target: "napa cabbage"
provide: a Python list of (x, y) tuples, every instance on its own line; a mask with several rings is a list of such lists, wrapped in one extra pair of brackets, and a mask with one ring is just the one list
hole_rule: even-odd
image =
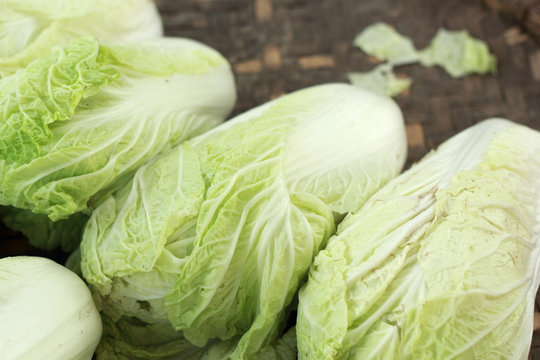
[(154, 2), (150, 0), (0, 0), (0, 78), (14, 73), (18, 70), (24, 68), (37, 58), (47, 55), (52, 47), (59, 45), (65, 45), (82, 36), (91, 35), (106, 43), (141, 40), (157, 38), (163, 35), (162, 23)]
[(299, 292), (297, 332), (300, 359), (526, 359), (529, 351), (533, 328), (534, 299), (539, 283), (540, 182), (540, 132), (502, 119), (492, 119), (480, 123), (452, 137), (410, 169), (390, 182), (375, 194), (359, 211), (345, 219), (325, 249), (317, 255), (310, 270), (308, 282)]

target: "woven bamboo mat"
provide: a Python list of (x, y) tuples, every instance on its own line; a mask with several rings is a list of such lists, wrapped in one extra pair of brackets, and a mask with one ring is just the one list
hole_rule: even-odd
[[(369, 70), (373, 67), (373, 61), (351, 45), (354, 36), (367, 26), (377, 21), (389, 22), (402, 33), (412, 38), (418, 49), (426, 46), (438, 28), (466, 29), (474, 36), (486, 41), (498, 59), (498, 73), (490, 76), (471, 76), (457, 80), (451, 79), (442, 69), (413, 66), (398, 68), (397, 73), (410, 76), (414, 82), (410, 90), (396, 98), (405, 116), (409, 145), (408, 165), (417, 161), (427, 152), (455, 133), (487, 117), (504, 117), (540, 130), (540, 44), (521, 30), (527, 30), (534, 34), (534, 12), (529, 16), (529, 23), (524, 23), (523, 19), (508, 12), (503, 1), (435, 0), (155, 0), (162, 15), (167, 35), (192, 38), (203, 42), (219, 50), (233, 64), (238, 88), (238, 100), (235, 113), (241, 112), (285, 93), (308, 86), (327, 82), (346, 81), (348, 72)], [(37, 254), (19, 235), (0, 227), (0, 239), (12, 239), (12, 241), (0, 241), (0, 256), (28, 253)], [(530, 358), (540, 360), (540, 334), (535, 334)], [(48, 256), (63, 257), (58, 252)], [(515, 4), (520, 0), (506, 0)]]

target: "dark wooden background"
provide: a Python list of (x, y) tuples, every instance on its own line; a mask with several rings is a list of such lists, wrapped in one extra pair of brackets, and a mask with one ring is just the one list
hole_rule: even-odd
[[(237, 81), (238, 99), (236, 114), (288, 92), (312, 85), (329, 82), (346, 82), (348, 72), (369, 70), (374, 66), (373, 60), (351, 45), (354, 36), (367, 26), (377, 21), (388, 22), (404, 34), (411, 37), (418, 49), (426, 46), (439, 27), (457, 30), (466, 29), (474, 36), (487, 42), (499, 61), (497, 75), (483, 76), (471, 76), (456, 80), (451, 78), (439, 68), (426, 68), (415, 65), (399, 68), (396, 73), (409, 75), (414, 81), (410, 91), (395, 98), (405, 116), (409, 145), (408, 164), (417, 161), (427, 152), (455, 133), (477, 122), (490, 117), (504, 117), (540, 130), (540, 45), (525, 30), (536, 29), (529, 24), (535, 19), (534, 14), (528, 16), (529, 22), (523, 22), (517, 7), (504, 8), (504, 0), (454, 0), (450, 1), (430, 0), (155, 0), (163, 19), (166, 35), (192, 38), (203, 42), (219, 50), (232, 64)], [(7, 241), (0, 241), (0, 256), (36, 252), (17, 234), (0, 227), (0, 238)], [(540, 335), (534, 334), (531, 358), (540, 360)], [(520, 0), (505, 0), (514, 5)], [(515, 17), (508, 13), (517, 9)]]

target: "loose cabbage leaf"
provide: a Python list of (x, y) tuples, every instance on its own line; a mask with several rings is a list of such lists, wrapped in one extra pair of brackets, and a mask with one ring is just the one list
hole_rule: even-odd
[(378, 22), (367, 27), (355, 37), (353, 44), (358, 47), (367, 54), (373, 56), (382, 61), (387, 60), (393, 64), (417, 62), (419, 55), (411, 39), (399, 33), (392, 27), (386, 23)]
[[(96, 352), (97, 359), (116, 360), (145, 360), (150, 358), (154, 359), (171, 360), (183, 359), (188, 360), (220, 360), (227, 359), (234, 350), (236, 344), (235, 340), (225, 341), (212, 340), (204, 347), (196, 347), (174, 331), (170, 324), (159, 323), (153, 324), (146, 323), (134, 318), (124, 318), (114, 321), (104, 314), (103, 319), (104, 334)], [(259, 360), (292, 360), (297, 359), (295, 330), (293, 326), (283, 336), (263, 349), (252, 359)]]
[(81, 250), (81, 264), (84, 277), (103, 300), (103, 311), (115, 321), (122, 316), (135, 317), (147, 323), (170, 322), (179, 335), (201, 348), (215, 339), (235, 342), (232, 358), (253, 357), (279, 335), (290, 304), (314, 256), (334, 231), (334, 218), (360, 207), (376, 190), (399, 172), (405, 159), (406, 143), (401, 112), (391, 100), (345, 84), (329, 84), (302, 90), (251, 110), (153, 160), (138, 170), (132, 181), (109, 197), (94, 211), (85, 230)]
[(391, 67), (386, 64), (382, 64), (367, 72), (357, 72), (349, 73), (348, 77), (351, 84), (364, 88), (379, 94), (392, 97), (397, 95), (408, 89), (412, 85), (412, 81), (409, 77), (401, 78), (396, 77)]
[(47, 55), (52, 47), (59, 45), (66, 45), (81, 36), (90, 35), (97, 37), (102, 43), (112, 43), (157, 38), (163, 35), (161, 20), (154, 3), (149, 0), (0, 0), (0, 59), (0, 78), (12, 74), (28, 65), (35, 59)]
[(497, 358), (520, 359), (526, 358), (531, 341), (535, 295), (539, 284), (539, 240), (538, 235), (540, 155), (540, 133), (505, 120), (493, 119), (474, 126), (450, 139), (409, 170), (391, 181), (371, 198), (360, 211), (346, 218), (326, 247), (314, 260), (307, 284), (300, 290), (297, 328), (299, 359), (480, 359)]
[(25, 69), (0, 81), (0, 90), (3, 95), (0, 99), (0, 204), (18, 207), (45, 214), (55, 221), (97, 204), (101, 198), (128, 180), (135, 170), (155, 155), (218, 124), (228, 115), (235, 100), (235, 89), (230, 68), (226, 60), (213, 50), (199, 43), (183, 39), (162, 39), (105, 46), (90, 38), (82, 38), (63, 48), (57, 48), (49, 55), (33, 62)]

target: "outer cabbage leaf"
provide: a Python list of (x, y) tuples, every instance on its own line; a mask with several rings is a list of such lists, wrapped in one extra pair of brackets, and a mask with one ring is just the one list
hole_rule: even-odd
[(345, 219), (328, 245), (314, 260), (307, 284), (300, 290), (297, 330), (299, 359), (489, 359), (494, 358), (525, 359), (529, 351), (533, 324), (534, 300), (539, 282), (539, 217), (540, 133), (505, 120), (493, 119), (474, 126), (450, 139), (409, 170), (391, 181), (371, 198), (361, 210)]
[(314, 256), (334, 231), (334, 217), (359, 208), (371, 194), (399, 172), (405, 160), (406, 144), (403, 121), (399, 109), (391, 100), (345, 84), (328, 84), (299, 91), (253, 109), (200, 136), (189, 141), (140, 168), (131, 182), (106, 199), (93, 213), (86, 227), (81, 248), (83, 275), (103, 302), (103, 311), (116, 321), (122, 316), (135, 317), (148, 323), (170, 322), (179, 333), (195, 345), (205, 346), (213, 339), (235, 342), (231, 358), (252, 358), (280, 334), (287, 314), (286, 308), (291, 302)]
[(83, 35), (92, 35), (105, 43), (151, 39), (161, 37), (163, 33), (161, 21), (155, 5), (153, 1), (147, 0), (0, 0), (0, 59), (0, 77), (7, 76), (25, 67), (37, 58), (47, 55), (52, 47), (59, 45), (65, 45)]
[(127, 181), (135, 170), (155, 155), (220, 123), (231, 110), (235, 99), (234, 83), (229, 65), (217, 52), (199, 43), (183, 39), (162, 39), (117, 45), (101, 46), (94, 39), (82, 38), (63, 48), (57, 48), (48, 56), (36, 60), (25, 69), (0, 81), (0, 107), (2, 111), (0, 117), (0, 203), (47, 214), (52, 220), (58, 220), (97, 204), (102, 197)]

